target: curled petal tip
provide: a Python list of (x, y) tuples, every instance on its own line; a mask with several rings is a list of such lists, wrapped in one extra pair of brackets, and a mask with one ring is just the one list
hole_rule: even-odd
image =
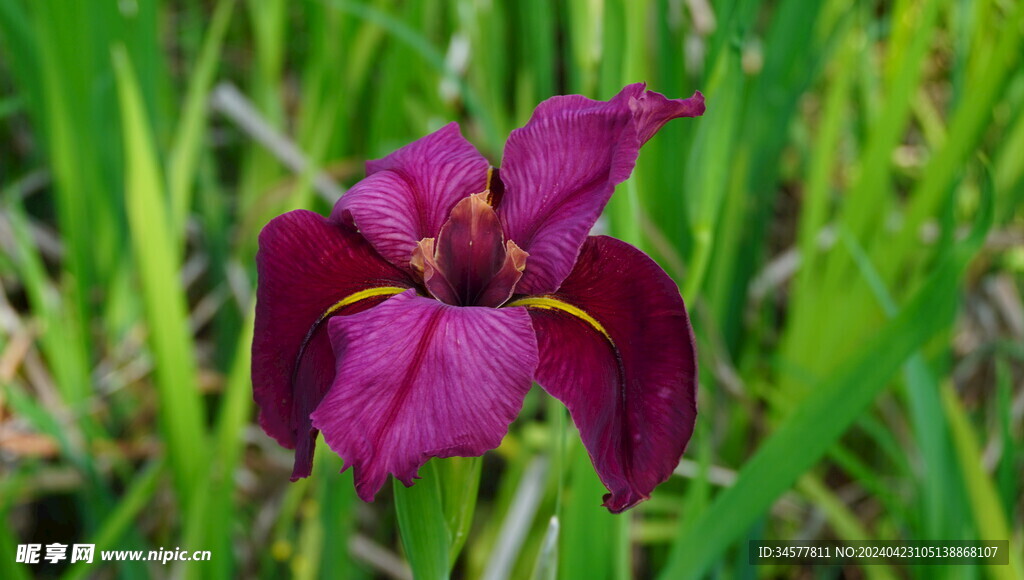
[(640, 503), (649, 499), (649, 495), (639, 494), (632, 490), (622, 495), (609, 493), (604, 495), (602, 506), (606, 507), (611, 513), (618, 514), (634, 507)]
[(428, 271), (435, 258), (435, 238), (422, 238), (417, 244), (410, 261), (410, 267), (421, 276), (425, 278)]
[(695, 107), (697, 111), (695, 116), (703, 115), (706, 109), (705, 102), (705, 98), (701, 91), (697, 90), (689, 99), (695, 103)]
[(515, 269), (520, 272), (524, 271), (529, 253), (523, 250), (512, 240), (507, 240), (506, 245), (506, 251), (507, 259), (510, 259)]

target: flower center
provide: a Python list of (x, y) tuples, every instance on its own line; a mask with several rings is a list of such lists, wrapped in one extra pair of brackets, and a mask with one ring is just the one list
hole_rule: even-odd
[(437, 238), (423, 238), (411, 258), (411, 266), (422, 275), (425, 287), (438, 300), (452, 305), (498, 307), (509, 299), (523, 273), (528, 255), (511, 240), (505, 241), (498, 216), (487, 201), (489, 190), (462, 199), (453, 209), (448, 220), (441, 229)]

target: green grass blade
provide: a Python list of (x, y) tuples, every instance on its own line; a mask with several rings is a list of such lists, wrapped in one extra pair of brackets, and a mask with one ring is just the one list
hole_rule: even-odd
[(318, 469), (315, 476), (319, 479), (317, 493), (319, 523), (322, 530), (322, 542), (319, 565), (319, 578), (323, 580), (351, 580), (364, 577), (357, 573), (357, 569), (349, 551), (351, 536), (355, 526), (355, 508), (359, 501), (355, 493), (351, 470), (338, 476), (343, 462), (336, 455), (320, 452)]
[[(889, 178), (892, 152), (902, 135), (909, 115), (912, 96), (917, 89), (932, 35), (934, 34), (936, 17), (942, 0), (927, 0), (919, 6), (904, 5), (902, 10), (897, 9), (894, 19), (899, 26), (894, 34), (895, 38), (889, 44), (891, 53), (887, 60), (888, 85), (885, 97), (887, 104), (872, 125), (863, 157), (858, 180), (850, 192), (851, 201), (844, 215), (846, 222), (854, 234), (859, 237), (871, 230), (890, 189)], [(907, 32), (908, 22), (913, 20), (912, 32)], [(904, 38), (898, 37), (901, 31), (910, 36)], [(912, 10), (915, 14), (912, 19), (907, 13)]]
[(235, 501), (235, 477), (245, 440), (239, 436), (249, 418), (252, 405), (250, 369), (254, 311), (250, 308), (250, 314), (239, 336), (233, 361), (219, 409), (212, 458), (205, 470), (193, 483), (195, 489), (193, 497), (201, 498), (186, 515), (183, 534), (185, 545), (203, 547), (220, 555), (201, 567), (188, 567), (184, 570), (190, 575), (204, 575), (211, 578), (229, 578), (235, 575), (232, 553), (233, 539), (233, 523), (237, 516)]
[(897, 316), (877, 332), (878, 339), (864, 348), (828, 380), (824, 381), (776, 430), (742, 469), (735, 484), (720, 494), (697, 521), (687, 522), (685, 531), (677, 537), (669, 565), (661, 574), (662, 578), (694, 578), (702, 576), (725, 551), (745, 533), (776, 499), (822, 456), (885, 387), (902, 364), (927, 341), (951, 322), (956, 308), (960, 276), (967, 263), (981, 244), (992, 223), (992, 197), (987, 195), (971, 236), (938, 266), (927, 282)]
[(214, 80), (223, 42), (236, 0), (219, 0), (211, 20), (198, 60), (191, 76), (173, 146), (170, 152), (168, 164), (168, 190), (170, 198), (170, 231), (177, 236), (183, 235), (184, 222), (191, 202), (191, 188), (194, 181), (202, 145), (202, 139), (207, 116), (207, 99)]
[(126, 159), (125, 191), (132, 248), (142, 287), (142, 298), (149, 329), (149, 342), (154, 354), (156, 379), (161, 421), (176, 489), (185, 506), (190, 505), (196, 479), (204, 470), (207, 446), (191, 336), (187, 322), (186, 305), (178, 278), (178, 251), (169, 230), (170, 225), (164, 185), (135, 77), (128, 56), (123, 49), (115, 49), (113, 55), (122, 112)]
[[(158, 458), (145, 467), (133, 480), (131, 486), (120, 499), (115, 509), (108, 514), (106, 519), (97, 532), (88, 542), (95, 545), (96, 552), (123, 547), (122, 539), (140, 512), (152, 504), (165, 468), (163, 458)], [(95, 572), (96, 564), (82, 562), (71, 566), (62, 577), (62, 580), (76, 580), (87, 577), (91, 573)]]
[[(962, 496), (951, 463), (952, 454), (946, 423), (935, 418), (943, 416), (937, 381), (921, 353), (914, 353), (905, 366), (905, 373), (910, 417), (916, 440), (923, 456), (923, 468), (918, 475), (923, 501), (924, 535), (918, 539), (953, 539), (958, 537), (961, 500)], [(845, 229), (840, 232), (840, 237), (888, 318), (894, 317), (898, 310), (895, 301), (867, 253)]]
[[(20, 201), (12, 201), (4, 207), (13, 239), (14, 250), (11, 254), (16, 273), (24, 286), (31, 312), (41, 326), (41, 347), (51, 364), (51, 369), (64, 402), (76, 412), (83, 412), (91, 386), (88, 352), (83, 346), (81, 322), (73, 305), (73, 297), (68, 290), (60, 288), (49, 279), (44, 260), (29, 231), (29, 220)], [(87, 418), (81, 422), (83, 428), (88, 431), (93, 422)]]
[(605, 2), (598, 0), (568, 0), (566, 9), (567, 17), (567, 59), (572, 63), (568, 71), (570, 92), (593, 95), (597, 92), (598, 72), (602, 60), (603, 46), (601, 40), (602, 31), (605, 23), (604, 12)]
[(485, 141), (490, 150), (500, 151), (504, 138), (499, 134), (496, 122), (483, 105), (480, 96), (454, 71), (449, 67), (442, 53), (426, 38), (418, 31), (400, 20), (386, 13), (361, 3), (343, 0), (324, 0), (329, 2), (333, 7), (381, 27), (398, 40), (412, 49), (429, 65), (458, 87), (467, 108), (474, 118), (481, 126)]
[(570, 454), (569, 469), (569, 486), (563, 496), (559, 556), (560, 578), (584, 578), (596, 580), (611, 578), (615, 570), (616, 559), (616, 518), (623, 517), (612, 515), (600, 505), (600, 498), (607, 492), (598, 478), (588, 455), (574, 430), (571, 436), (576, 439)]
[(395, 478), (393, 486), (398, 523), (403, 547), (416, 578), (426, 580), (444, 579), (448, 577), (451, 563), (449, 557), (451, 538), (447, 527), (440, 482), (433, 462), (429, 462), (420, 469), (421, 478), (412, 486), (407, 488)]
[[(831, 196), (830, 182), (835, 169), (843, 123), (847, 114), (848, 93), (854, 71), (853, 58), (856, 53), (853, 42), (845, 42), (832, 67), (832, 79), (826, 91), (824, 109), (809, 163), (804, 205), (800, 214), (797, 244), (800, 250), (801, 264), (793, 290), (793, 305), (801, 305), (812, 299), (818, 283), (817, 275), (825, 262), (819, 251), (819, 236), (826, 223)], [(804, 338), (813, 338), (813, 334), (823, 329), (814, 317), (794, 315), (787, 330), (787, 339)], [(807, 311), (795, 306), (796, 315)]]
[[(122, 172), (119, 158), (120, 146), (117, 131), (110, 131), (117, 121), (117, 109), (113, 98), (108, 43), (122, 24), (113, 4), (102, 3), (94, 5), (66, 0), (55, 0), (50, 2), (30, 3), (39, 66), (32, 74), (41, 80), (41, 102), (31, 104), (54, 180), (54, 203), (65, 251), (64, 267), (72, 281), (68, 286), (72, 299), (68, 305), (83, 321), (91, 312), (95, 293), (121, 263), (120, 249), (124, 243), (120, 176)], [(93, 343), (83, 338), (83, 348), (90, 349)]]
[(687, 264), (689, 268), (682, 293), (685, 301), (692, 305), (705, 280), (714, 247), (714, 230), (730, 181), (730, 156), (739, 122), (743, 82), (738, 53), (729, 50), (722, 53), (707, 88), (708, 110), (698, 122), (697, 132), (688, 162), (688, 170), (686, 176), (687, 208), (694, 246)]
[[(994, 53), (983, 70), (975, 71), (971, 82), (970, 97), (961, 102), (953, 117), (945, 145), (935, 156), (912, 194), (906, 220), (898, 240), (892, 248), (886, 248), (880, 255), (899, 255), (918, 238), (921, 224), (936, 212), (943, 201), (947, 192), (966, 163), (974, 153), (979, 139), (990, 121), (992, 111), (1021, 59), (1024, 36), (1020, 31), (1024, 24), (1024, 3), (1017, 3), (1008, 15), (1006, 24), (1000, 27), (997, 46)], [(890, 269), (894, 269), (899, 265), (889, 262)]]
[[(5, 63), (17, 81), (16, 85), (21, 98), (12, 97), (11, 102), (16, 103), (20, 100), (35, 118), (36, 122), (42, 125), (44, 116), (41, 110), (43, 99), (43, 91), (38, 73), (40, 64), (38, 50), (29, 19), (24, 8), (19, 2), (0, 2), (0, 50)], [(0, 115), (1, 120), (5, 115)]]
[(28, 580), (32, 577), (29, 574), (30, 567), (24, 564), (16, 563), (15, 559), (18, 543), (17, 539), (8, 526), (9, 517), (5, 508), (0, 514), (0, 553), (4, 554), (4, 557), (0, 558), (0, 576), (8, 580)]
[(245, 441), (239, 435), (249, 420), (253, 404), (250, 375), (254, 309), (250, 308), (250, 313), (238, 336), (237, 346), (232, 366), (221, 401), (217, 420), (216, 435), (222, 480), (230, 487), (233, 480), (233, 472), (240, 460)]
[(1017, 112), (1016, 117), (1007, 128), (1007, 135), (1004, 139), (999, 149), (994, 155), (993, 167), (996, 189), (999, 194), (997, 201), (997, 223), (1003, 223), (1009, 220), (1024, 203), (1024, 165), (1017, 160), (1024, 158), (1024, 113), (1019, 104), (1023, 99), (1018, 99), (1016, 103)]
[[(892, 174), (892, 153), (905, 133), (913, 95), (919, 90), (922, 69), (936, 28), (937, 14), (944, 0), (927, 0), (919, 4), (899, 3), (893, 9), (893, 33), (887, 44), (888, 52), (880, 70), (863, 65), (859, 89), (864, 92), (866, 133), (850, 186), (843, 197), (837, 221), (871, 249), (884, 232), (879, 223), (879, 216), (888, 216), (894, 205)], [(816, 336), (790, 336), (785, 356), (811, 375), (826, 376), (841, 361), (837, 354), (848, 352), (849, 345), (862, 344), (881, 316), (870, 293), (849, 260), (842, 256), (830, 255), (824, 262), (815, 292), (802, 295), (803, 303), (794, 303), (791, 315), (795, 322), (791, 331), (813, 328), (823, 330), (814, 321), (829, 320), (844, 332), (818, 332)], [(797, 393), (809, 388), (805, 381), (791, 381), (786, 384)], [(833, 300), (838, 295), (844, 295), (844, 308), (835, 310)], [(854, 31), (852, 38), (874, 32), (861, 28)], [(879, 76), (885, 77), (884, 90), (878, 90)], [(914, 23), (912, 34), (906, 30), (909, 21)], [(859, 58), (856, 64), (865, 64), (867, 59)], [(858, 21), (868, 16), (860, 13)], [(879, 242), (879, 249), (889, 247)]]
[(558, 577), (559, 555), (558, 542), (560, 534), (560, 524), (557, 516), (551, 516), (547, 529), (542, 540), (531, 578), (534, 580), (556, 580)]
[(1022, 565), (1020, 547), (1012, 538), (995, 486), (984, 468), (981, 455), (974, 432), (963, 408), (953, 388), (947, 383), (942, 390), (942, 400), (945, 413), (950, 425), (957, 457), (968, 492), (968, 496), (981, 540), (998, 540), (1011, 539), (1009, 566), (991, 566), (986, 569), (993, 578), (1009, 580), (1024, 577), (1024, 565)]
[(453, 457), (435, 461), (435, 471), (439, 477), (447, 528), (451, 536), (451, 545), (449, 551), (449, 561), (455, 563), (469, 534), (477, 501), (482, 465), (482, 459), (478, 457)]
[(556, 27), (555, 16), (556, 6), (545, 0), (526, 0), (512, 3), (518, 29), (529, 33), (514, 35), (520, 57), (514, 66), (518, 67), (516, 87), (516, 102), (512, 116), (512, 123), (524, 123), (537, 103), (555, 93), (556, 68)]

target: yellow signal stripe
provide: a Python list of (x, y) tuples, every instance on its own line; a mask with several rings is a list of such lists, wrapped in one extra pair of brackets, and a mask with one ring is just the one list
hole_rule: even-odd
[(337, 302), (327, 309), (320, 317), (317, 322), (319, 323), (336, 311), (340, 309), (365, 299), (377, 296), (400, 294), (409, 288), (393, 287), (377, 287), (371, 288), (354, 293)]
[(530, 308), (535, 308), (562, 311), (578, 318), (584, 321), (601, 334), (611, 343), (614, 344), (611, 336), (606, 330), (598, 321), (583, 310), (573, 305), (557, 299), (549, 295), (545, 296), (533, 296), (520, 299), (507, 304), (507, 307), (523, 306)]

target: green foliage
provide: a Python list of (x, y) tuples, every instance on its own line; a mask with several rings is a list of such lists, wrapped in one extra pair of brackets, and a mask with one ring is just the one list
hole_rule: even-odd
[(409, 559), (410, 565), (416, 577), (430, 580), (447, 578), (450, 568), (449, 554), (453, 543), (452, 532), (449, 528), (445, 512), (445, 494), (442, 489), (442, 481), (438, 474), (435, 460), (421, 468), (418, 484), (407, 488), (400, 482), (394, 480), (395, 508), (404, 549)]

